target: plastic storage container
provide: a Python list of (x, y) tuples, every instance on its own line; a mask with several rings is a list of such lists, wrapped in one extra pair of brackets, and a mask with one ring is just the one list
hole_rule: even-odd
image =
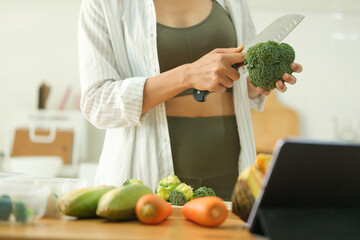
[(51, 191), (50, 187), (37, 185), (33, 184), (25, 184), (14, 182), (8, 182), (4, 181), (0, 183), (0, 223), (23, 224), (31, 223), (35, 220), (42, 217), (44, 214), (46, 209), (47, 199)]
[(86, 179), (66, 178), (50, 178), (32, 177), (26, 176), (28, 177), (19, 177), (11, 181), (17, 183), (34, 185), (39, 186), (45, 186), (51, 188), (47, 198), (46, 211), (43, 217), (50, 218), (57, 218), (61, 217), (61, 213), (57, 210), (57, 201), (60, 196), (64, 194), (81, 188), (85, 188), (87, 185)]
[(6, 181), (19, 177), (26, 176), (22, 173), (18, 173), (6, 172), (0, 172), (0, 182), (2, 181)]

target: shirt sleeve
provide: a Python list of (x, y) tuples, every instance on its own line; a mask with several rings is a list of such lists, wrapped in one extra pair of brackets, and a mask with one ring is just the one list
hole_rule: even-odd
[[(242, 12), (244, 27), (243, 26), (244, 39), (244, 43), (246, 44), (250, 42), (256, 35), (256, 33), (252, 18), (249, 10), (247, 2), (244, 0), (242, 2)], [(259, 94), (256, 98), (252, 99), (249, 98), (250, 108), (259, 111), (263, 111), (266, 98), (266, 96)], [(247, 71), (245, 78), (246, 80), (248, 76), (248, 72)]]
[[(144, 87), (147, 77), (131, 77), (127, 78), (121, 71), (117, 71), (117, 64), (128, 64), (128, 62), (116, 63), (115, 56), (112, 46), (103, 8), (100, 0), (83, 0), (81, 5), (78, 30), (79, 65), (80, 73), (81, 95), (81, 109), (84, 115), (95, 127), (103, 129), (108, 128), (116, 128), (120, 127), (141, 125), (145, 115), (142, 114), (143, 94)], [(128, 59), (125, 55), (121, 59)]]
[(264, 107), (266, 98), (267, 97), (261, 94), (256, 97), (257, 98), (251, 99), (249, 97), (250, 107), (250, 108), (255, 110), (258, 111), (264, 111)]
[[(260, 94), (255, 98), (253, 99), (249, 98), (249, 100), (250, 108), (255, 110), (258, 111), (264, 111), (264, 107), (266, 98), (267, 97), (261, 94)], [(247, 79), (249, 77), (249, 73), (247, 71), (244, 76), (244, 79)]]

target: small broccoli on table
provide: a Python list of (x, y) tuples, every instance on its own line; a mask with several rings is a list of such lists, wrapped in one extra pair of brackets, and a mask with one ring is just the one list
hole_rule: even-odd
[(292, 74), (293, 70), (290, 68), (290, 64), (294, 62), (295, 58), (295, 52), (293, 48), (289, 45), (285, 43), (280, 44), (274, 41), (269, 41), (264, 43), (259, 43), (251, 47), (247, 51), (245, 60), (251, 81), (251, 83), (256, 87), (261, 87), (264, 89), (272, 89), (276, 88), (276, 82), (279, 80), (285, 81), (282, 78), (284, 73)]
[(204, 187), (200, 187), (194, 191), (193, 196), (193, 198), (196, 198), (208, 196), (216, 196), (215, 193), (212, 188), (208, 188), (203, 186)]
[(170, 193), (179, 185), (180, 185), (181, 181), (179, 179), (176, 175), (170, 175), (162, 179), (161, 180), (158, 185), (156, 191), (156, 195), (160, 196), (162, 198), (167, 201), (169, 200)]
[(186, 202), (190, 201), (193, 197), (193, 188), (184, 183), (182, 183), (179, 185), (170, 193), (169, 200), (172, 205), (183, 206)]

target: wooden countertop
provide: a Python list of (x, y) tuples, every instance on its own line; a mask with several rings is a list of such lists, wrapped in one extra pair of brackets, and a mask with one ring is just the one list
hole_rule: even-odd
[(153, 239), (169, 239), (173, 240), (180, 239), (208, 239), (231, 239), (242, 240), (240, 239), (253, 240), (258, 239), (251, 234), (244, 226), (244, 224), (237, 216), (230, 212), (225, 222), (220, 226), (216, 228), (210, 228), (202, 227), (186, 220), (182, 215), (181, 208), (174, 208), (171, 217), (159, 225), (144, 225), (137, 221), (121, 222), (108, 222), (103, 219), (75, 220), (41, 219), (30, 225), (0, 225), (0, 239), (14, 240), (15, 239), (29, 239), (34, 240), (36, 239), (57, 240), (99, 239), (103, 240), (108, 239), (125, 239), (130, 240)]

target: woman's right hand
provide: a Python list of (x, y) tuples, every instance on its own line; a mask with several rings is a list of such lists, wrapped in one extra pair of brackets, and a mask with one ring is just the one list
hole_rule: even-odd
[(239, 80), (240, 74), (237, 70), (232, 67), (233, 64), (240, 64), (244, 62), (245, 58), (245, 52), (241, 52), (245, 46), (241, 45), (237, 48), (221, 48), (215, 49), (202, 57), (196, 61), (192, 63), (185, 65), (186, 73), (185, 80), (189, 88), (194, 88), (200, 90), (207, 90), (213, 92), (219, 92), (221, 93), (226, 91), (226, 87), (227, 88), (233, 87), (234, 81)]

